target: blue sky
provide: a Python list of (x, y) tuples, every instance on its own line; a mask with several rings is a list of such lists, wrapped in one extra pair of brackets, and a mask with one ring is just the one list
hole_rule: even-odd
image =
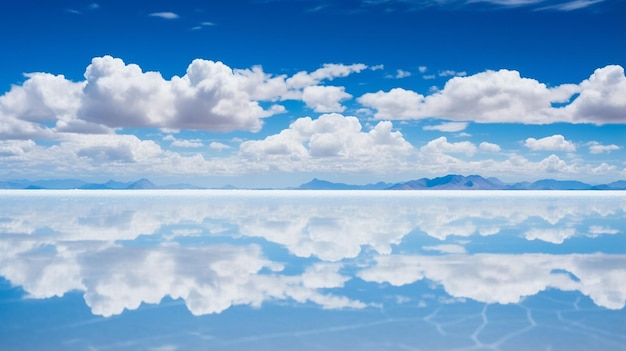
[(344, 182), (398, 181), (456, 173), (495, 176), (507, 181), (547, 178), (578, 179), (597, 184), (626, 178), (626, 76), (625, 1), (544, 0), (431, 1), (423, 0), (282, 1), (240, 0), (226, 2), (186, 1), (24, 1), (4, 5), (0, 15), (3, 59), (0, 68), (0, 179), (80, 178), (96, 181), (147, 177), (159, 183), (190, 182), (201, 185), (294, 186), (315, 177)]

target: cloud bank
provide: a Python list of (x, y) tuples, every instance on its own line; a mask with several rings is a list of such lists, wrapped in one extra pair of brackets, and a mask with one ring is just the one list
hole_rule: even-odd
[[(276, 75), (267, 73), (259, 66), (236, 70), (221, 62), (198, 59), (191, 62), (184, 75), (165, 78), (159, 72), (142, 70), (140, 66), (109, 56), (95, 57), (85, 70), (84, 80), (75, 82), (63, 76), (40, 72), (27, 74), (24, 82), (0, 96), (0, 155), (5, 175), (52, 177), (86, 174), (170, 175), (240, 175), (262, 172), (331, 172), (343, 174), (358, 173), (378, 177), (382, 174), (403, 174), (438, 175), (450, 173), (475, 173), (479, 169), (493, 176), (504, 175), (518, 177), (529, 174), (546, 177), (583, 174), (590, 177), (610, 173), (615, 179), (625, 172), (622, 164), (586, 161), (580, 158), (561, 159), (559, 152), (574, 153), (580, 145), (587, 145), (590, 155), (605, 155), (622, 149), (621, 145), (588, 140), (578, 141), (578, 145), (561, 134), (537, 137), (529, 136), (518, 142), (540, 158), (529, 158), (515, 152), (502, 153), (502, 146), (490, 140), (454, 141), (442, 136), (429, 140), (411, 140), (401, 132), (405, 120), (438, 119), (423, 126), (422, 130), (470, 136), (465, 131), (475, 123), (512, 123), (529, 124), (566, 123), (624, 124), (626, 116), (626, 80), (622, 66), (612, 65), (597, 69), (589, 78), (578, 84), (565, 84), (552, 87), (511, 70), (487, 71), (465, 76), (451, 75), (444, 88), (429, 95), (402, 88), (363, 94), (355, 99), (346, 87), (328, 83), (365, 71), (376, 72), (364, 64), (326, 64), (316, 70)], [(294, 102), (319, 115), (310, 117), (289, 116), (290, 124), (286, 129), (269, 131), (259, 138), (234, 139), (229, 143), (220, 143), (195, 137), (173, 136), (181, 131), (221, 132), (260, 132), (268, 118), (280, 118)], [(147, 133), (127, 134), (127, 130), (145, 130), (157, 135), (151, 138)], [(172, 134), (170, 141), (162, 133)]]
[(598, 69), (586, 80), (578, 84), (568, 84), (552, 87), (533, 79), (521, 77), (519, 72), (510, 70), (488, 71), (464, 77), (455, 77), (449, 80), (441, 90), (429, 96), (401, 88), (395, 88), (385, 92), (366, 93), (357, 99), (360, 103), (375, 110), (375, 117), (381, 119), (401, 120), (406, 119), (420, 119), (434, 117), (457, 121), (472, 121), (478, 123), (504, 123), (547, 124), (561, 122), (602, 124), (613, 123), (626, 124), (626, 102), (620, 97), (626, 95), (626, 79), (623, 68), (617, 64)]

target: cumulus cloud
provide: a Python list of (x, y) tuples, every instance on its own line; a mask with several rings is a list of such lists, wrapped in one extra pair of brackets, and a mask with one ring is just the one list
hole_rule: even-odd
[(626, 93), (626, 78), (624, 74), (624, 68), (618, 65), (610, 65), (603, 68), (596, 69), (589, 79), (583, 81), (580, 85), (580, 95), (570, 104), (564, 107), (561, 115), (570, 116), (574, 122), (582, 123), (586, 122), (599, 124), (614, 123), (626, 124), (626, 101), (622, 98)]
[(199, 148), (204, 146), (202, 142), (201, 141), (196, 139), (192, 140), (188, 140), (185, 139), (181, 140), (174, 140), (171, 145), (175, 147), (188, 148)]
[[(339, 64), (328, 64), (312, 72), (301, 71), (290, 77), (283, 75), (274, 76), (264, 72), (259, 65), (248, 69), (233, 69), (220, 62), (197, 59), (190, 64), (182, 77), (176, 76), (166, 80), (159, 72), (144, 72), (137, 64), (127, 64), (119, 58), (105, 56), (94, 58), (85, 71), (85, 80), (80, 82), (69, 81), (64, 76), (45, 73), (30, 73), (22, 85), (12, 87), (10, 91), (0, 97), (0, 133), (18, 137), (27, 137), (45, 132), (96, 133), (109, 133), (118, 128), (194, 129), (226, 132), (235, 130), (258, 131), (262, 126), (262, 119), (285, 111), (285, 107), (275, 102), (287, 100), (302, 100), (316, 112), (339, 112), (345, 109), (339, 102), (351, 98), (344, 87), (324, 86), (320, 82), (358, 73), (368, 67), (362, 64), (347, 65)], [(56, 129), (49, 128), (56, 122)]]
[(444, 132), (458, 132), (462, 131), (466, 129), (469, 123), (465, 122), (447, 122), (436, 125), (423, 126), (423, 130), (434, 130)]
[(341, 167), (348, 169), (358, 166), (365, 170), (378, 170), (387, 162), (379, 163), (393, 156), (405, 155), (413, 149), (399, 131), (392, 131), (392, 123), (387, 121), (380, 122), (368, 132), (363, 132), (359, 120), (355, 117), (336, 114), (325, 114), (314, 120), (309, 117), (300, 118), (291, 124), (289, 128), (261, 140), (246, 141), (240, 145), (240, 157), (258, 162), (262, 161), (267, 165), (295, 170), (305, 170), (312, 166), (319, 170), (326, 166), (331, 166), (322, 159), (335, 158), (341, 160)]
[(588, 143), (589, 149), (590, 154), (595, 154), (610, 153), (611, 151), (615, 151), (621, 149), (621, 147), (617, 145), (613, 144), (607, 145), (603, 145), (597, 142), (593, 141)]
[(479, 145), (479, 149), (486, 152), (500, 152), (501, 150), (500, 146), (496, 144), (487, 142), (481, 142)]
[(139, 66), (132, 64), (127, 65), (121, 60), (107, 56), (102, 58), (95, 58), (87, 69), (85, 75), (87, 83), (84, 89), (84, 100), (77, 114), (83, 119), (113, 127), (143, 127), (204, 129), (218, 131), (229, 131), (239, 129), (257, 131), (261, 128), (261, 119), (285, 110), (277, 106), (269, 110), (264, 110), (246, 90), (245, 75), (234, 71), (223, 63), (203, 60), (193, 60), (183, 77), (173, 77), (169, 82), (156, 72), (142, 72)]
[(228, 149), (231, 147), (227, 145), (219, 142), (212, 142), (209, 144), (209, 148), (216, 150), (223, 150)]
[(566, 140), (562, 135), (558, 134), (539, 139), (531, 138), (527, 138), (524, 144), (529, 149), (537, 151), (563, 151), (572, 152), (576, 150), (575, 146), (571, 141)]
[(31, 73), (25, 75), (26, 81), (20, 86), (12, 86), (11, 90), (0, 97), (0, 114), (7, 116), (11, 116), (27, 122), (35, 122), (39, 123), (48, 122), (54, 122), (58, 120), (67, 121), (74, 117), (80, 105), (80, 99), (85, 82), (77, 83), (68, 80), (62, 75), (54, 75), (47, 73)]
[(329, 86), (309, 86), (304, 88), (302, 95), (302, 99), (308, 107), (313, 109), (316, 112), (326, 113), (329, 112), (343, 112), (346, 108), (340, 104), (340, 101), (348, 99), (353, 96), (347, 93), (343, 87)]
[(439, 137), (439, 138), (429, 141), (426, 145), (421, 147), (420, 150), (423, 153), (429, 154), (452, 153), (463, 153), (468, 156), (472, 156), (476, 151), (476, 146), (470, 142), (466, 141), (459, 142), (453, 143), (448, 142), (446, 137)]
[[(453, 143), (446, 139), (429, 141), (423, 150), (415, 149), (387, 119), (366, 129), (359, 121), (343, 116), (302, 119), (285, 130), (258, 140), (250, 140), (242, 145), (238, 153), (207, 159), (201, 154), (201, 140), (173, 140), (161, 146), (156, 142), (121, 134), (120, 130), (126, 128), (154, 128), (173, 133), (184, 128), (219, 132), (260, 130), (266, 118), (285, 111), (282, 103), (287, 100), (303, 101), (311, 110), (322, 113), (345, 111), (344, 102), (352, 97), (343, 86), (327, 86), (324, 82), (354, 74), (368, 68), (364, 65), (327, 64), (311, 72), (301, 71), (291, 76), (267, 74), (260, 66), (236, 70), (220, 62), (194, 59), (183, 75), (165, 78), (158, 72), (145, 72), (140, 67), (109, 56), (94, 58), (86, 70), (84, 80), (74, 82), (61, 75), (30, 73), (22, 84), (13, 86), (0, 99), (0, 155), (4, 167), (0, 170), (5, 177), (15, 177), (20, 169), (42, 176), (72, 176), (76, 174), (139, 174), (146, 176), (155, 173), (173, 175), (189, 172), (195, 175), (240, 175), (252, 172), (299, 171), (375, 172), (379, 174), (415, 174), (416, 170), (428, 176), (450, 173), (468, 174), (480, 169), (495, 175), (540, 175), (558, 172), (590, 176), (619, 174), (621, 168), (612, 164), (587, 163), (579, 159), (562, 160), (556, 155), (531, 161), (519, 155), (509, 154), (507, 159), (471, 161), (460, 159), (461, 154), (471, 156), (477, 151), (498, 152), (499, 146), (492, 144)], [(460, 105), (458, 116), (422, 128), (444, 132), (461, 132), (476, 115), (479, 122), (489, 121), (479, 108), (495, 108), (499, 111), (519, 110), (532, 116), (532, 104), (546, 94), (549, 111), (559, 119), (574, 121), (560, 115), (570, 110), (578, 114), (599, 110), (598, 104), (605, 104), (608, 111), (620, 111), (622, 102), (613, 91), (621, 89), (624, 79), (619, 66), (606, 66), (579, 85), (565, 85), (549, 88), (534, 80), (521, 77), (513, 71), (484, 72), (473, 76), (452, 78), (443, 89), (428, 96), (400, 88), (362, 95), (358, 101), (368, 107), (360, 110), (375, 113), (377, 118), (402, 119), (437, 117), (436, 110), (456, 111), (456, 107), (442, 103), (462, 95), (463, 91), (479, 91), (486, 100), (482, 105), (473, 98)], [(570, 141), (553, 137), (526, 141), (536, 149), (551, 151), (574, 151), (576, 146)], [(591, 142), (584, 144), (592, 154), (615, 152), (622, 147), (618, 144)], [(332, 129), (307, 131), (304, 125), (321, 125), (332, 119)], [(533, 103), (509, 103), (519, 96), (527, 96)], [(187, 148), (184, 155), (166, 150), (170, 146)], [(223, 144), (213, 144), (210, 149), (224, 149)], [(552, 106), (552, 101), (561, 101), (556, 108)], [(516, 121), (496, 118), (492, 121)]]
[(31, 172), (37, 172), (38, 177), (45, 177), (58, 178), (60, 174), (80, 174), (103, 177), (117, 177), (121, 174), (129, 176), (146, 176), (156, 174), (162, 175), (199, 174), (219, 174), (225, 172), (230, 173), (229, 168), (233, 167), (226, 161), (208, 161), (202, 155), (196, 154), (183, 156), (175, 152), (164, 150), (157, 142), (150, 140), (143, 140), (134, 135), (102, 134), (66, 134), (60, 142), (47, 146), (42, 146), (34, 144), (25, 144), (19, 140), (8, 140), (3, 144), (14, 152), (13, 156), (1, 156), (6, 170), (27, 169)]
[[(623, 67), (616, 65), (611, 65), (598, 69), (586, 80), (578, 84), (568, 84), (552, 87), (533, 79), (521, 77), (520, 72), (509, 70), (487, 71), (464, 77), (455, 77), (447, 81), (444, 88), (428, 96), (400, 88), (393, 89), (388, 92), (379, 91), (365, 94), (357, 99), (361, 104), (376, 110), (375, 117), (382, 119), (419, 119), (433, 117), (462, 121), (472, 121), (480, 123), (509, 123), (542, 124), (561, 122), (602, 124), (611, 123), (626, 123), (626, 104), (621, 97), (626, 93), (626, 80)], [(553, 104), (565, 105), (558, 107)]]
[(379, 91), (375, 93), (367, 93), (357, 99), (359, 103), (377, 110), (375, 117), (382, 119), (411, 119), (417, 116), (416, 112), (420, 110), (425, 98), (424, 96), (415, 92), (401, 88), (395, 88), (387, 92)]

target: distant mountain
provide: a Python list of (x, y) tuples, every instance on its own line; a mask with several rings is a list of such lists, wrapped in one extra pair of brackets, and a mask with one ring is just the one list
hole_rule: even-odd
[(153, 183), (147, 179), (143, 178), (139, 180), (130, 184), (127, 188), (128, 189), (135, 189), (133, 190), (142, 189), (157, 189), (158, 187)]
[(496, 178), (487, 178), (477, 175), (464, 176), (462, 175), (451, 174), (442, 177), (430, 178), (423, 178), (395, 184), (381, 183), (372, 184), (364, 186), (339, 183), (335, 183), (315, 178), (311, 181), (302, 185), (295, 189), (320, 190), (360, 190), (373, 189), (380, 190), (384, 189), (393, 190), (626, 190), (626, 181), (619, 181), (608, 184), (598, 185), (594, 186), (586, 183), (572, 180), (564, 180), (546, 179), (533, 182), (521, 182), (510, 184), (505, 183)]
[[(332, 182), (315, 178), (297, 187), (286, 189), (305, 190), (626, 190), (626, 179), (606, 184), (592, 185), (583, 182), (572, 180), (565, 180), (545, 179), (532, 182), (505, 183), (496, 178), (487, 178), (477, 175), (471, 175), (467, 176), (451, 174), (442, 177), (417, 179), (395, 184), (382, 182), (363, 185), (358, 185)], [(121, 190), (126, 189), (207, 189), (190, 184), (174, 184), (162, 186), (157, 186), (145, 177), (136, 181), (122, 182), (111, 180), (104, 183), (91, 183), (77, 179), (42, 180), (32, 181), (21, 179), (0, 181), (0, 189), (97, 189), (110, 190), (117, 189)], [(237, 189), (236, 187), (229, 185), (220, 189)]]
[(392, 184), (388, 183), (380, 182), (373, 184), (359, 185), (355, 185), (340, 183), (335, 183), (315, 178), (307, 183), (301, 185), (294, 189), (303, 190), (381, 190), (389, 188)]
[(43, 180), (31, 181), (23, 179), (17, 180), (12, 180), (0, 182), (0, 188), (7, 189), (77, 189), (83, 187), (87, 182), (81, 180), (75, 179), (67, 179), (47, 180)]
[(447, 175), (447, 176), (430, 179), (426, 178), (419, 179), (397, 184), (389, 188), (391, 190), (496, 190), (503, 189), (506, 185), (498, 180), (487, 179), (477, 175), (464, 176), (460, 175)]
[(588, 190), (592, 188), (592, 185), (577, 181), (565, 181), (550, 179), (544, 179), (531, 183), (526, 190)]
[(44, 180), (33, 181), (25, 180), (13, 180), (0, 182), (0, 189), (51, 189), (55, 190), (68, 189), (78, 189), (93, 190), (98, 189), (102, 190), (111, 189), (155, 189), (160, 188), (147, 179), (144, 178), (134, 182), (121, 182), (110, 180), (105, 183), (91, 183), (76, 179)]
[(626, 190), (626, 180), (621, 180), (619, 181), (618, 181), (608, 184), (609, 188), (615, 190)]

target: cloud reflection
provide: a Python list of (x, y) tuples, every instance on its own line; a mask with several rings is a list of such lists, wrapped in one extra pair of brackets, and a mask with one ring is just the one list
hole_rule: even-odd
[(83, 291), (85, 301), (94, 314), (107, 317), (138, 308), (142, 303), (157, 304), (165, 297), (184, 300), (187, 307), (194, 315), (219, 313), (234, 305), (250, 305), (258, 308), (266, 300), (291, 300), (301, 303), (312, 302), (324, 308), (364, 308), (365, 303), (322, 292), (322, 289), (341, 288), (349, 278), (340, 274), (341, 264), (312, 264), (301, 274), (289, 275), (279, 274), (285, 267), (264, 257), (259, 245), (227, 245), (223, 244), (197, 247), (166, 246), (162, 247), (126, 247), (117, 245), (105, 246), (88, 242), (74, 243), (59, 243), (45, 250), (33, 250), (0, 260), (0, 274), (16, 285), (21, 285), (31, 298), (45, 298), (62, 295), (73, 290)]
[(399, 255), (377, 256), (375, 265), (360, 271), (357, 275), (362, 279), (369, 282), (386, 283), (396, 286), (407, 285), (423, 279), (429, 279), (442, 285), (449, 294), (455, 297), (470, 298), (481, 302), (506, 304), (520, 302), (523, 297), (534, 295), (547, 289), (554, 288), (565, 291), (577, 290), (591, 298), (597, 305), (611, 309), (623, 309), (626, 301), (626, 288), (623, 284), (626, 280), (626, 255), (597, 254), (573, 254), (565, 255), (531, 254), (508, 255), (498, 254), (454, 255), (439, 256)]
[[(345, 192), (341, 193), (204, 191), (188, 192), (65, 192), (5, 192), (0, 207), (0, 275), (24, 289), (30, 298), (61, 296), (71, 291), (81, 291), (93, 314), (110, 316), (138, 308), (142, 303), (157, 304), (165, 297), (183, 300), (193, 315), (219, 313), (235, 305), (259, 306), (266, 301), (291, 301), (316, 304), (324, 308), (365, 308), (367, 304), (343, 291), (344, 284), (354, 278), (348, 273), (355, 263), (359, 268), (358, 277), (369, 282), (403, 285), (426, 279), (440, 283), (452, 297), (467, 298), (488, 303), (513, 303), (547, 289), (577, 290), (591, 298), (597, 305), (612, 309), (624, 308), (626, 288), (619, 285), (626, 280), (625, 255), (499, 252), (494, 254), (469, 254), (465, 244), (477, 238), (486, 240), (506, 233), (522, 240), (539, 240), (557, 245), (574, 236), (584, 236), (590, 241), (599, 236), (624, 234), (619, 224), (626, 211), (626, 198), (607, 191), (578, 197), (569, 195), (528, 197), (515, 192), (505, 195), (434, 194), (426, 192)], [(429, 256), (406, 253), (407, 246), (403, 244), (409, 235), (413, 238), (430, 239), (429, 243), (410, 248), (411, 252), (428, 252)], [(269, 246), (287, 248), (292, 257), (268, 257)]]

